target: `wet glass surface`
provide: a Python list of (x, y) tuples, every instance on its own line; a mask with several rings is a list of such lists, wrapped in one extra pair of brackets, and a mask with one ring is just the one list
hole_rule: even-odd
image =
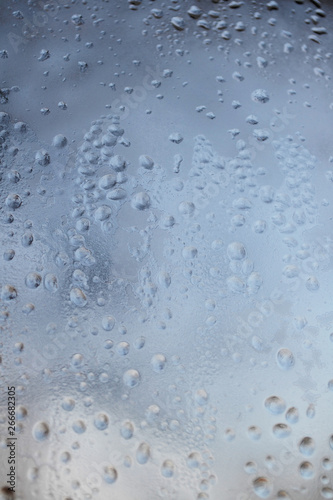
[(333, 4), (328, 1), (176, 1), (2, 0), (0, 19), (0, 169), (1, 254), (0, 263), (1, 499), (104, 500), (182, 500), (333, 499), (333, 355), (332, 112), (332, 46)]

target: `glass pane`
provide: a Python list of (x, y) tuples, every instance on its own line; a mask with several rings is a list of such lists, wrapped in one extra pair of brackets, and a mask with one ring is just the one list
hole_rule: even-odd
[(332, 137), (332, 2), (315, 0), (276, 1), (98, 0), (18, 0), (1, 4), (0, 57), (1, 250), (0, 269), (1, 483), (3, 499), (104, 500), (229, 500), (333, 498), (333, 333)]

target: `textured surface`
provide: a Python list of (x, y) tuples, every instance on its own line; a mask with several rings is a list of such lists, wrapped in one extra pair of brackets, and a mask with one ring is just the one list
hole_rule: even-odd
[(1, 319), (0, 357), (1, 395), (1, 486), (5, 486), (7, 468), (7, 386), (16, 386), (17, 479), (15, 497), (2, 493), (2, 498), (60, 500), (204, 500), (307, 499), (333, 498), (333, 344), (332, 125), (332, 41), (333, 9), (329, 2), (309, 1), (160, 1), (1, 1), (0, 61), (1, 83), (0, 103)]

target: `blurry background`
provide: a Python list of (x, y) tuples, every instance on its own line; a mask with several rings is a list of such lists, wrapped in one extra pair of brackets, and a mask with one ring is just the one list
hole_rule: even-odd
[(4, 397), (1, 412), (3, 473), (1, 480), (5, 485), (7, 421), (6, 386), (16, 385), (17, 397), (18, 477), (16, 498), (148, 500), (158, 498), (181, 500), (204, 499), (246, 500), (258, 498), (333, 499), (332, 356), (333, 348), (331, 195), (332, 189), (332, 4), (315, 0), (247, 2), (235, 1), (71, 1), (1, 1), (0, 61), (1, 81), (1, 285), (1, 379)]

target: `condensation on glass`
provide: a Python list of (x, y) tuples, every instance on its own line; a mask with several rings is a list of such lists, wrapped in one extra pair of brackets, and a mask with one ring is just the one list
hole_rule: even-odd
[(1, 250), (0, 261), (1, 499), (11, 500), (156, 500), (333, 499), (333, 349), (332, 118), (332, 5), (329, 1), (143, 0), (116, 1), (88, 0), (13, 1), (2, 2), (0, 41), (0, 171)]

